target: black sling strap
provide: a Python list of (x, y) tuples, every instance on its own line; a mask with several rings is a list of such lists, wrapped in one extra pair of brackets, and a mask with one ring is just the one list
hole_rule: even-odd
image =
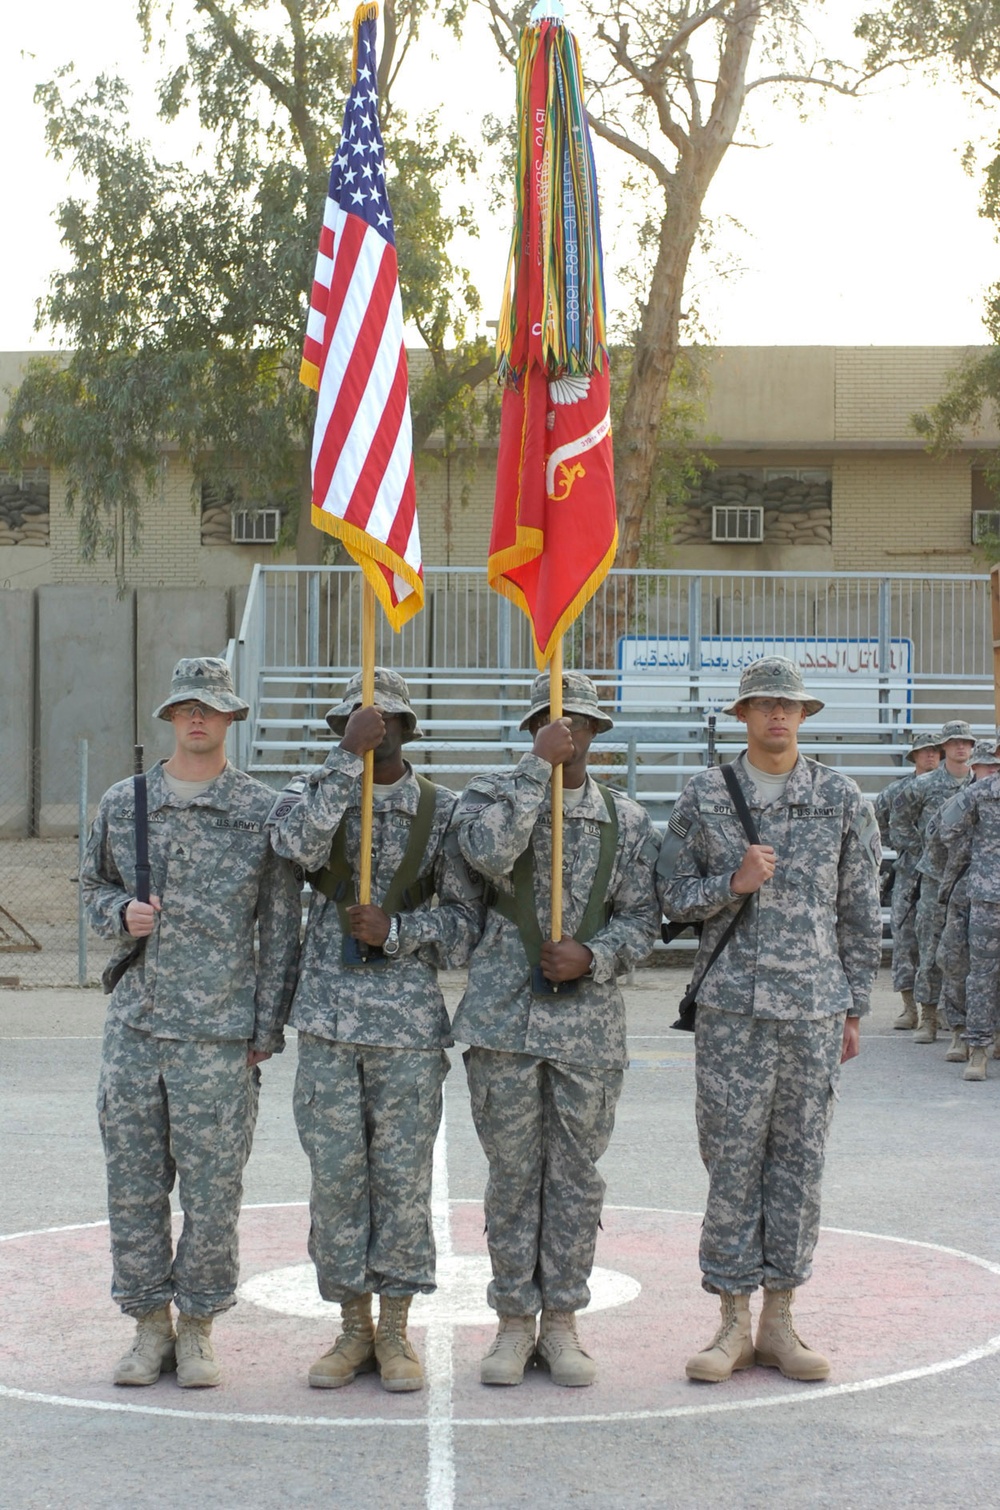
[(135, 875), (136, 900), (147, 904), (150, 899), (151, 881), (148, 848), (148, 827), (147, 778), (143, 772), (133, 776), (134, 795), (135, 851), (136, 856)]
[[(678, 1020), (672, 1025), (674, 1029), (694, 1032), (697, 1007), (697, 994), (708, 973), (727, 945), (753, 893), (748, 893), (742, 900), (716, 944), (708, 961), (697, 977), (690, 984), (680, 1003)], [(752, 846), (761, 842), (755, 822), (744, 797), (732, 763), (721, 767), (723, 777), (748, 841)]]

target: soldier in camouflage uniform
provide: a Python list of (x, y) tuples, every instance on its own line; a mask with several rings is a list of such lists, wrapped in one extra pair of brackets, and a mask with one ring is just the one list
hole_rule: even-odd
[[(563, 717), (550, 722), (549, 675), (535, 679), (529, 711), (521, 725), (533, 734), (533, 747), (510, 772), (472, 778), (462, 796), (456, 818), (460, 850), (490, 885), (485, 932), (470, 964), (469, 983), (455, 1019), (455, 1036), (471, 1045), (466, 1056), (473, 1118), (490, 1167), (484, 1205), (493, 1276), (487, 1299), (499, 1316), (498, 1332), (480, 1367), (484, 1384), (517, 1385), (533, 1357), (559, 1385), (586, 1386), (596, 1378), (596, 1364), (580, 1345), (574, 1313), (586, 1305), (605, 1184), (596, 1166), (610, 1139), (627, 1056), (624, 1002), (615, 978), (650, 953), (660, 922), (652, 883), (658, 843), (649, 818), (635, 802), (595, 783), (586, 770), (593, 735), (612, 727), (591, 680), (576, 671), (563, 676)], [(563, 938), (551, 942), (551, 773), (556, 764), (564, 768)], [(574, 981), (574, 994), (552, 994), (551, 986)]]
[(975, 742), (970, 726), (960, 719), (944, 723), (940, 736), (945, 759), (936, 770), (916, 777), (900, 791), (890, 810), (890, 839), (898, 854), (905, 854), (916, 875), (915, 923), (918, 951), (918, 964), (913, 991), (920, 1020), (912, 1041), (926, 1045), (936, 1041), (938, 1022), (937, 1008), (941, 992), (941, 975), (937, 962), (937, 952), (945, 921), (945, 908), (937, 901), (940, 879), (933, 856), (927, 850), (929, 825), (942, 806), (970, 780), (968, 761)]
[[(704, 1288), (720, 1295), (722, 1322), (712, 1342), (688, 1361), (689, 1378), (716, 1383), (757, 1362), (798, 1380), (825, 1379), (830, 1363), (798, 1339), (790, 1316), (794, 1290), (808, 1279), (818, 1231), (824, 1151), (842, 1061), (858, 1053), (859, 1017), (866, 1012), (881, 952), (881, 915), (877, 891), (880, 848), (875, 817), (853, 780), (801, 756), (797, 744), (800, 723), (824, 704), (806, 694), (798, 667), (782, 657), (768, 657), (745, 668), (732, 711), (747, 725), (748, 749), (733, 764), (762, 842), (749, 845), (720, 770), (714, 767), (690, 779), (671, 816), (658, 867), (658, 891), (665, 915), (680, 922), (705, 921), (694, 979), (699, 980), (696, 1037), (696, 1105), (700, 1148), (710, 1179), (700, 1250)], [(756, 1338), (752, 1342), (749, 1295), (762, 1284), (766, 1292)], [(713, 949), (741, 904), (745, 908), (726, 947), (707, 969)]]
[[(453, 1037), (436, 970), (464, 965), (482, 932), (481, 881), (470, 873), (449, 830), (456, 796), (415, 775), (400, 753), (404, 743), (422, 737), (403, 677), (377, 667), (374, 706), (361, 707), (361, 675), (349, 682), (343, 702), (326, 715), (339, 740), (322, 765), (295, 779), (276, 804), (269, 823), (274, 848), (309, 871), (313, 890), (291, 1020), (298, 1031), (299, 1058), (294, 1097), (295, 1122), (312, 1170), (310, 1249), (323, 1299), (341, 1304), (342, 1333), (309, 1371), (310, 1386), (335, 1389), (378, 1367), (384, 1389), (394, 1392), (421, 1389), (423, 1372), (405, 1327), (412, 1296), (435, 1290), (435, 1254), (430, 1207), (433, 1146), (441, 1118), (442, 1092)], [(374, 759), (372, 905), (357, 905), (363, 756), (370, 748)], [(377, 1333), (372, 1320), (372, 1293), (380, 1295)]]
[[(968, 1062), (969, 1048), (965, 1038), (966, 1014), (966, 982), (970, 966), (969, 941), (969, 867), (971, 856), (971, 832), (966, 830), (946, 846), (941, 837), (940, 826), (951, 802), (959, 802), (960, 792), (938, 812), (929, 827), (928, 850), (932, 857), (932, 868), (940, 877), (938, 900), (946, 909), (944, 926), (939, 943), (936, 962), (942, 978), (939, 1008), (952, 1035), (945, 1059), (950, 1062)], [(973, 782), (981, 781), (996, 771), (1000, 763), (991, 740), (977, 742), (970, 759)]]
[[(233, 1305), (238, 1275), (237, 1227), (245, 1165), (255, 1126), (260, 1062), (283, 1048), (283, 1029), (293, 989), (300, 916), (299, 888), (290, 867), (273, 856), (264, 827), (274, 793), (225, 760), (227, 726), (247, 716), (247, 704), (236, 697), (225, 661), (216, 658), (189, 658), (177, 663), (169, 696), (155, 714), (173, 724), (175, 752), (147, 774), (150, 902), (137, 901), (134, 782), (122, 781), (105, 793), (90, 835), (81, 882), (94, 931), (119, 943), (105, 978), (122, 971), (111, 996), (104, 1037), (98, 1108), (107, 1166), (114, 1299), (137, 1323), (135, 1343), (114, 1372), (116, 1385), (148, 1385), (175, 1365), (181, 1387), (208, 1387), (220, 1382), (210, 1335), (213, 1317)], [(184, 1219), (175, 1255), (172, 1246), (170, 1196), (176, 1177)], [(170, 1303), (179, 1310), (175, 1339)]]
[[(917, 1014), (913, 991), (918, 959), (915, 924), (916, 896), (916, 860), (904, 852), (898, 855), (893, 865), (894, 875), (890, 902), (892, 922), (892, 970), (893, 988), (903, 997), (903, 1008), (892, 1024), (897, 1030), (914, 1029), (917, 1025)], [(915, 776), (937, 769), (942, 755), (938, 731), (916, 731), (905, 758), (911, 765), (911, 769), (887, 785), (874, 799), (873, 807), (883, 846), (890, 844), (889, 826), (892, 803)]]
[(1000, 1025), (1000, 770), (969, 784), (942, 809), (938, 823), (941, 841), (957, 854), (968, 852), (969, 938), (970, 965), (966, 981), (966, 1019), (964, 1037), (970, 1052), (963, 1078), (972, 1081), (985, 1080), (987, 1058)]

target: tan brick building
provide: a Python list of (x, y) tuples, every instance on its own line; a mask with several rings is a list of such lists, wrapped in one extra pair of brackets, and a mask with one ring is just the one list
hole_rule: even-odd
[[(888, 347), (721, 347), (706, 353), (707, 397), (703, 447), (715, 464), (701, 491), (675, 520), (672, 548), (663, 564), (692, 569), (965, 572), (981, 569), (972, 549), (972, 510), (998, 507), (985, 491), (980, 470), (983, 450), (1000, 445), (1000, 432), (990, 423), (943, 462), (930, 457), (910, 426), (910, 415), (935, 401), (965, 348)], [(136, 586), (227, 586), (246, 583), (253, 563), (292, 560), (267, 543), (233, 544), (227, 521), (203, 499), (197, 481), (176, 455), (165, 450), (160, 475), (144, 515), (141, 549), (125, 551), (125, 576)], [(66, 512), (63, 480), (39, 458), (30, 476), (9, 480), (0, 500), (0, 582), (21, 588), (53, 583), (105, 583), (115, 580), (114, 561), (80, 562), (76, 519)], [(424, 559), (427, 565), (483, 565), (493, 500), (495, 449), (485, 444), (474, 458), (445, 458), (432, 449), (417, 460), (418, 498)], [(0, 389), (15, 385), (26, 357), (0, 355)], [(48, 511), (37, 502), (47, 490)]]

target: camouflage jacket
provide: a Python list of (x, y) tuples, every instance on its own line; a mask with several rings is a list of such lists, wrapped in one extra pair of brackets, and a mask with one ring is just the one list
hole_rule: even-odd
[(970, 781), (970, 776), (961, 779), (951, 776), (943, 762), (934, 770), (914, 777), (900, 792), (893, 802), (890, 811), (890, 839), (894, 849), (907, 855), (909, 867), (938, 879), (926, 851), (928, 828), (932, 819), (941, 807)]
[(948, 866), (942, 881), (943, 886), (964, 863), (968, 862), (968, 893), (970, 900), (1000, 902), (1000, 772), (982, 779), (971, 782), (949, 800), (941, 810), (938, 819), (938, 834), (948, 850)]
[[(772, 845), (778, 858), (774, 877), (749, 898), (733, 934), (697, 992), (700, 1005), (775, 1020), (813, 1019), (838, 1013), (866, 1014), (881, 954), (882, 925), (877, 883), (881, 852), (874, 815), (853, 780), (800, 755), (780, 799), (764, 808), (739, 756), (733, 764), (763, 844)], [(665, 913), (672, 920), (705, 923), (694, 973), (696, 980), (742, 899), (730, 891), (731, 876), (740, 866), (748, 843), (719, 767), (693, 775), (673, 808), (657, 872), (658, 894)]]
[(891, 806), (902, 790), (913, 778), (915, 773), (911, 770), (893, 780), (877, 794), (872, 804), (882, 844), (887, 847), (890, 843), (889, 830)]
[[(473, 1045), (597, 1068), (619, 1068), (627, 1062), (624, 1002), (615, 977), (647, 957), (658, 935), (660, 916), (654, 895), (653, 876), (659, 844), (649, 818), (638, 804), (615, 792), (613, 796), (620, 831), (606, 897), (611, 916), (586, 943), (594, 957), (594, 976), (580, 980), (575, 996), (536, 997), (531, 994), (529, 965), (516, 924), (490, 906), (484, 932), (470, 964), (468, 988), (455, 1017), (455, 1036)], [(472, 778), (461, 797), (455, 821), (462, 855), (500, 891), (513, 895), (512, 867), (531, 841), (534, 851), (534, 905), (544, 939), (551, 933), (551, 765), (530, 752), (508, 773)], [(611, 822), (603, 797), (590, 776), (581, 803), (564, 814), (563, 935), (572, 936), (583, 920), (599, 861), (601, 825)]]
[[(312, 894), (291, 1021), (296, 1028), (327, 1040), (403, 1048), (430, 1048), (452, 1044), (449, 1020), (436, 972), (440, 968), (457, 968), (466, 962), (482, 930), (482, 884), (463, 861), (449, 826), (456, 801), (455, 794), (438, 787), (430, 836), (418, 871), (432, 880), (437, 904), (428, 899), (400, 915), (399, 954), (384, 963), (351, 968), (342, 961), (342, 928), (336, 903), (317, 890)], [(267, 823), (275, 850), (310, 871), (321, 870), (329, 858), (332, 838), (342, 819), (346, 820), (346, 847), (357, 892), (360, 833), (361, 758), (334, 746), (323, 765), (298, 776), (280, 796)], [(372, 902), (381, 903), (403, 859), (419, 800), (418, 782), (410, 770), (407, 782), (387, 796), (376, 796), (373, 807)]]
[[(108, 1017), (158, 1037), (210, 1041), (244, 1039), (261, 1052), (280, 1052), (295, 978), (301, 911), (300, 890), (291, 867), (277, 859), (269, 846), (265, 824), (275, 794), (268, 787), (229, 764), (208, 790), (189, 800), (170, 793), (158, 763), (147, 772), (148, 840), (152, 892), (163, 904), (152, 934), (141, 944), (124, 931), (121, 911), (135, 895), (134, 797), (132, 779), (117, 783), (103, 797), (88, 842), (81, 882), (92, 928), (103, 937), (117, 940), (112, 963), (135, 952), (135, 959), (114, 989)], [(255, 923), (259, 949), (255, 960)]]

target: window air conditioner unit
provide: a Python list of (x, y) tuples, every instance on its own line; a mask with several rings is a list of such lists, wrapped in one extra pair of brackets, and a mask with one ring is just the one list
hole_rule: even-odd
[(764, 538), (764, 511), (762, 506), (740, 506), (714, 505), (712, 511), (712, 541), (726, 543), (761, 543)]
[(245, 510), (233, 512), (232, 519), (232, 542), (239, 544), (275, 544), (279, 537), (281, 522), (281, 511), (276, 508), (266, 508), (257, 511)]
[(988, 537), (1000, 537), (1000, 511), (974, 510), (972, 516), (972, 543), (977, 544), (983, 541)]

